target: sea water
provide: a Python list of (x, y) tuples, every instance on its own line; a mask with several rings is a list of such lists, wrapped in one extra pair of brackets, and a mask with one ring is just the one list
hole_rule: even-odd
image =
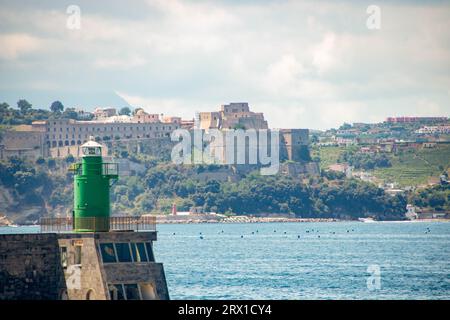
[[(263, 223), (241, 224), (165, 224), (157, 226), (158, 238), (154, 245), (156, 260), (164, 264), (171, 299), (450, 299), (450, 222), (377, 222), (373, 223), (351, 222), (316, 223)], [(15, 228), (0, 228), (0, 233), (38, 232), (38, 227), (19, 227)]]

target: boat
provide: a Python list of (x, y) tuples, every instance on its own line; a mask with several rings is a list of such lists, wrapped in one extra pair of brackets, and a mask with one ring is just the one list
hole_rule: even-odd
[(371, 223), (376, 222), (373, 218), (367, 217), (369, 218), (358, 218), (358, 221), (366, 223)]

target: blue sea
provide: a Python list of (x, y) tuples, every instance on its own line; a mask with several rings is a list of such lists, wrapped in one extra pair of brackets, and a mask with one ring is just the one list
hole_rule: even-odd
[[(377, 222), (373, 223), (351, 222), (315, 223), (265, 223), (243, 224), (168, 224), (158, 225), (158, 240), (155, 244), (155, 258), (164, 264), (171, 299), (450, 299), (450, 222)], [(0, 228), (0, 233), (37, 232), (37, 227), (20, 227), (16, 228)]]

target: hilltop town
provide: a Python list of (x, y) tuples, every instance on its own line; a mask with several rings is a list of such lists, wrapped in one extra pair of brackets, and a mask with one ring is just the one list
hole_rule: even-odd
[[(170, 162), (170, 153), (174, 143), (169, 136), (176, 129), (196, 130), (271, 129), (263, 113), (251, 111), (249, 104), (244, 102), (225, 104), (212, 111), (196, 113), (191, 119), (146, 112), (143, 108), (97, 108), (92, 112), (81, 109), (65, 108), (61, 102), (55, 101), (48, 110), (35, 109), (25, 100), (20, 100), (16, 108), (0, 103), (0, 186), (2, 193), (0, 212), (12, 219), (24, 223), (35, 223), (43, 214), (64, 215), (70, 214), (71, 183), (66, 169), (80, 156), (80, 147), (92, 136), (104, 146), (104, 155), (119, 163), (121, 173), (125, 175), (113, 189), (113, 212), (133, 214), (169, 214), (175, 207), (182, 211), (201, 214), (209, 212), (250, 215), (284, 214), (288, 216), (347, 219), (370, 217), (379, 219), (430, 218), (447, 218), (450, 208), (448, 180), (450, 152), (450, 120), (446, 117), (391, 117), (380, 123), (346, 123), (336, 129), (321, 131), (304, 128), (280, 128), (280, 170), (276, 176), (260, 177), (255, 170), (261, 165), (255, 164), (228, 165), (224, 163), (184, 166), (176, 166)], [(56, 185), (65, 192), (54, 192)]]

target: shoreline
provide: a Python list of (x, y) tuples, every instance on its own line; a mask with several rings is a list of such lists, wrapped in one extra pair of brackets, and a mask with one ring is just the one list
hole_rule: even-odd
[(255, 217), (237, 216), (223, 218), (215, 217), (192, 217), (178, 218), (175, 216), (157, 216), (156, 221), (157, 224), (197, 224), (214, 223), (219, 224), (242, 223), (306, 223), (329, 222), (349, 222), (372, 223), (404, 223), (411, 222), (415, 223), (428, 222), (450, 222), (450, 219), (429, 219), (407, 220), (390, 220), (378, 221), (364, 222), (356, 220), (350, 220), (330, 218), (298, 218), (276, 217)]
[[(255, 223), (313, 223), (336, 222), (336, 223), (343, 222), (376, 223), (429, 223), (444, 222), (450, 223), (450, 219), (428, 219), (406, 220), (389, 220), (365, 222), (354, 220), (349, 220), (329, 218), (291, 218), (269, 217), (231, 217), (218, 219), (216, 218), (202, 218), (198, 217), (196, 218), (174, 219), (172, 215), (169, 219), (157, 217), (156, 224), (233, 224), (244, 223), (248, 224)], [(39, 224), (27, 224), (21, 225), (9, 224), (11, 225), (0, 224), (0, 228), (5, 228), (30, 227), (39, 226)]]
[(274, 218), (250, 218), (246, 219), (224, 219), (220, 220), (206, 219), (172, 219), (168, 220), (164, 219), (157, 219), (156, 224), (199, 224), (210, 223), (221, 224), (244, 223), (297, 223), (320, 222), (333, 222), (356, 221), (354, 220), (348, 220), (326, 219), (296, 219)]

